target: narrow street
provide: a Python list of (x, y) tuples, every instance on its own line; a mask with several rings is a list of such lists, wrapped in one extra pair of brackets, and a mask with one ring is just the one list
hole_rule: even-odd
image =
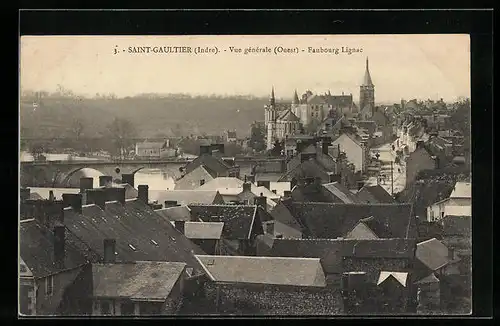
[[(379, 159), (381, 162), (381, 168), (379, 176), (382, 180), (378, 183), (391, 195), (391, 162), (394, 162), (395, 158), (395, 152), (392, 151), (391, 144), (385, 144), (379, 147), (371, 149), (371, 156), (375, 156), (376, 152), (380, 154)], [(401, 165), (393, 163), (393, 173), (394, 193), (397, 193), (403, 190), (405, 186), (406, 180), (405, 168), (404, 164)], [(377, 185), (377, 177), (372, 177), (367, 180), (366, 185)]]

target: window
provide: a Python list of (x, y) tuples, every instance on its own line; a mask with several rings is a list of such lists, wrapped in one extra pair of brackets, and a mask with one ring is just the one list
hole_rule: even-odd
[(201, 179), (200, 182), (200, 186), (204, 185), (205, 183), (205, 179)]
[(45, 294), (48, 296), (52, 296), (53, 294), (53, 286), (54, 288), (53, 280), (53, 276), (48, 276), (45, 280)]

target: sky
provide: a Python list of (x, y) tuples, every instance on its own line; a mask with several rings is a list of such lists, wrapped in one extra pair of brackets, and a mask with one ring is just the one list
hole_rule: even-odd
[[(290, 99), (296, 88), (299, 96), (307, 90), (317, 93), (329, 92), (334, 95), (352, 93), (355, 100), (359, 100), (359, 86), (363, 79), (367, 56), (372, 80), (375, 86), (375, 102), (398, 102), (402, 99), (436, 99), (453, 100), (461, 96), (470, 97), (470, 43), (468, 34), (429, 34), (424, 35), (333, 35), (205, 36), (22, 36), (20, 47), (20, 85), (22, 90), (41, 90), (53, 92), (60, 85), (78, 94), (93, 96), (97, 93), (113, 93), (119, 97), (131, 96), (142, 93), (172, 93), (268, 96), (274, 85), (276, 98)], [(193, 52), (196, 47), (217, 49), (217, 53), (129, 53), (129, 47), (162, 47), (175, 46), (190, 47)], [(244, 54), (244, 50), (249, 47), (269, 48), (272, 53), (256, 53)], [(338, 49), (339, 53), (309, 53), (309, 47), (318, 48)], [(296, 49), (297, 53), (273, 53), (277, 47)], [(362, 50), (351, 54), (342, 51), (342, 47)], [(241, 53), (232, 52), (230, 47), (243, 49)]]

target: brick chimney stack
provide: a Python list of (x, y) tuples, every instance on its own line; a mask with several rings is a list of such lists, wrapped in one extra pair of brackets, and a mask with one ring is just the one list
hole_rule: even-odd
[(106, 187), (111, 186), (112, 182), (112, 176), (108, 176), (106, 175), (104, 176), (99, 176), (99, 186), (102, 187)]
[(93, 189), (93, 178), (91, 177), (83, 177), (81, 178), (80, 179), (80, 192), (84, 192), (84, 191), (89, 189)]
[(147, 205), (149, 202), (148, 191), (149, 193), (149, 186), (147, 185), (139, 185), (138, 188), (138, 199)]
[(86, 191), (87, 195), (87, 203), (91, 204), (95, 204), (103, 210), (105, 210), (106, 200), (107, 195), (104, 189), (92, 189)]
[(104, 257), (103, 262), (106, 263), (114, 263), (116, 260), (116, 253), (115, 255), (116, 249), (116, 240), (114, 239), (105, 239), (103, 240), (104, 252)]
[(126, 183), (133, 187), (136, 185), (134, 185), (135, 177), (134, 179), (134, 174), (122, 174), (122, 183)]
[(80, 194), (62, 194), (62, 198), (64, 205), (64, 207), (72, 207), (72, 209), (76, 212), (80, 214), (82, 213), (82, 194), (78, 193)]

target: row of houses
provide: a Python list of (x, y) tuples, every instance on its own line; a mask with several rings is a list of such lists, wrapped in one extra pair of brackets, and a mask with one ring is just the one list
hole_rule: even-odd
[[(252, 190), (260, 187), (249, 181), (243, 183), (239, 199), (229, 204), (219, 190), (211, 195), (202, 190), (157, 193), (140, 184), (136, 189), (129, 183), (116, 185), (105, 183), (96, 190), (83, 178), (80, 190), (71, 192), (48, 190), (49, 199), (32, 198), (35, 193), (42, 198), (48, 193), (39, 189), (23, 189), (21, 195), (20, 250), (21, 291), (20, 300), (22, 314), (152, 315), (165, 314), (302, 314), (405, 313), (437, 309), (441, 281), (461, 271), (456, 265), (459, 260), (446, 245), (435, 237), (419, 241), (418, 227), (410, 204), (395, 204), (390, 197), (367, 188), (354, 195), (337, 183), (300, 183), (280, 198), (268, 198), (262, 193), (255, 197)], [(457, 239), (465, 235), (455, 235), (447, 244), (458, 243)]]

